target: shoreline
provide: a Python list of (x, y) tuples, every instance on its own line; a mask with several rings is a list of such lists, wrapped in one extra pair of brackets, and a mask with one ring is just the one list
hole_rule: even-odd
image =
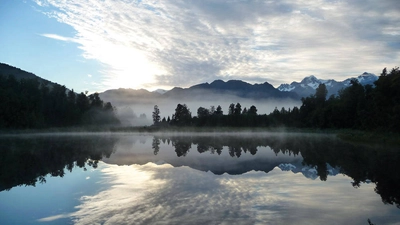
[(257, 133), (287, 133), (310, 134), (321, 134), (334, 135), (341, 140), (357, 144), (381, 144), (393, 146), (400, 146), (400, 134), (391, 132), (379, 131), (368, 131), (344, 129), (323, 129), (301, 128), (275, 127), (271, 128), (249, 127), (158, 127), (154, 126), (126, 127), (109, 127), (88, 126), (84, 127), (70, 127), (56, 128), (34, 129), (28, 129), (20, 130), (16, 129), (12, 130), (0, 130), (0, 136), (14, 136), (32, 134), (64, 134), (68, 135), (77, 134), (86, 134), (91, 133), (96, 134), (139, 133), (146, 134), (165, 133), (178, 134), (197, 133), (201, 134), (210, 133), (218, 133), (231, 134), (244, 132)]

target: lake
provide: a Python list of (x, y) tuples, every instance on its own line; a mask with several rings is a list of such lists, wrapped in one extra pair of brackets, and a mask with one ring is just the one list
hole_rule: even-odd
[(148, 134), (130, 133), (63, 133), (49, 134), (4, 135), (0, 137), (0, 224), (370, 224), (400, 224), (400, 149), (382, 145), (363, 145), (347, 143), (339, 140), (334, 135), (282, 133), (167, 133)]

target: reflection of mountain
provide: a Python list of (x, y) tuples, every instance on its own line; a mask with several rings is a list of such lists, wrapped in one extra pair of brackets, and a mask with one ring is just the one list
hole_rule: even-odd
[[(252, 171), (263, 171), (267, 173), (283, 162), (290, 162), (295, 163), (300, 161), (302, 157), (285, 156), (281, 154), (278, 158), (267, 146), (268, 140), (262, 137), (256, 137), (238, 138), (234, 136), (217, 136), (209, 137), (199, 136), (183, 137), (176, 136), (168, 138), (173, 146), (178, 157), (185, 156), (187, 155), (192, 144), (197, 145), (197, 152), (201, 154), (211, 153), (212, 157), (208, 157), (204, 160), (195, 160), (188, 162), (183, 158), (180, 163), (176, 158), (172, 161), (168, 162), (175, 166), (181, 166), (185, 165), (198, 170), (205, 171), (210, 171), (218, 175), (226, 173), (233, 175), (243, 174)], [(262, 148), (263, 151), (257, 151)]]
[[(296, 164), (290, 163), (281, 163), (281, 164), (277, 166), (283, 171), (291, 171), (294, 173), (301, 173), (306, 177), (310, 179), (314, 180), (319, 177), (318, 172), (318, 168), (317, 166), (313, 166), (303, 165), (300, 163)], [(335, 168), (327, 164), (327, 174), (331, 176), (335, 176), (339, 173), (340, 169), (339, 168)]]
[(39, 136), (21, 137), (8, 138), (2, 137), (0, 141), (0, 191), (7, 190), (20, 185), (28, 185), (35, 186), (37, 182), (44, 183), (47, 175), (63, 177), (67, 171), (72, 171), (73, 167), (85, 168), (87, 166), (96, 168), (98, 161), (105, 157), (110, 157), (114, 149), (115, 139), (106, 137), (100, 138), (93, 136), (53, 136), (49, 137)]

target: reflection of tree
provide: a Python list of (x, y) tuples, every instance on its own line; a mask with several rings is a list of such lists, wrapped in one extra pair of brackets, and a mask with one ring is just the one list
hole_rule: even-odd
[(154, 137), (153, 140), (152, 144), (152, 148), (154, 151), (154, 155), (157, 155), (160, 149), (160, 139), (156, 137)]
[(178, 157), (185, 156), (191, 147), (191, 141), (186, 139), (187, 138), (177, 138), (179, 139), (172, 140), (172, 146), (176, 147), (175, 148), (175, 151)]
[(235, 154), (238, 159), (241, 155), (242, 150), (241, 147), (236, 145), (237, 146), (228, 146), (229, 154), (231, 157), (235, 157)]
[(78, 167), (86, 169), (86, 166), (97, 168), (98, 161), (105, 157), (110, 157), (114, 150), (115, 138), (93, 137), (56, 137), (52, 137), (20, 138), (0, 139), (0, 191), (7, 190), (20, 185), (29, 185), (34, 186), (37, 182), (42, 183), (47, 182), (45, 178), (47, 175), (63, 177), (66, 169), (71, 172), (74, 167)]
[(327, 164), (337, 169), (342, 173), (352, 178), (354, 187), (358, 187), (364, 182), (372, 182), (376, 184), (375, 191), (381, 196), (384, 203), (394, 204), (400, 207), (400, 173), (396, 173), (400, 170), (400, 154), (398, 154), (398, 149), (383, 148), (355, 145), (343, 142), (332, 136), (316, 135), (289, 135), (249, 136), (240, 137), (236, 136), (192, 136), (183, 138), (181, 137), (168, 137), (167, 140), (171, 140), (176, 150), (178, 156), (186, 155), (192, 143), (196, 145), (199, 153), (203, 153), (207, 152), (222, 154), (223, 146), (227, 146), (228, 153), (232, 157), (239, 157), (243, 154), (256, 154), (258, 147), (265, 146), (269, 146), (276, 154), (295, 155), (301, 154), (303, 158), (303, 164), (315, 168), (319, 177), (322, 181), (327, 181), (329, 173)]

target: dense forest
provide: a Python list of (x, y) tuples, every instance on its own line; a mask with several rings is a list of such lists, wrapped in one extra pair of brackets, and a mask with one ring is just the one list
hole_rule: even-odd
[(13, 75), (5, 76), (0, 75), (0, 100), (3, 106), (0, 109), (0, 129), (14, 129), (37, 128), (60, 127), (72, 126), (91, 125), (118, 124), (119, 122), (114, 113), (114, 108), (109, 102), (105, 103), (100, 99), (97, 93), (92, 94), (87, 96), (87, 93), (76, 94), (73, 90), (69, 90), (64, 86), (56, 84), (47, 85), (37, 79), (16, 79)]
[(366, 130), (375, 130), (400, 132), (400, 71), (397, 66), (388, 73), (386, 67), (382, 72), (378, 80), (372, 85), (363, 86), (356, 80), (352, 80), (350, 86), (339, 91), (338, 95), (327, 96), (327, 89), (325, 84), (321, 84), (316, 90), (316, 94), (301, 99), (303, 104), (299, 107), (276, 109), (269, 114), (261, 115), (257, 113), (257, 109), (254, 105), (248, 108), (242, 108), (240, 103), (230, 105), (228, 109), (228, 113), (224, 114), (220, 106), (209, 108), (199, 107), (197, 111), (197, 116), (193, 116), (189, 108), (184, 104), (178, 104), (174, 114), (170, 117), (161, 119), (159, 106), (154, 106), (153, 117), (154, 126), (196, 126), (201, 127), (205, 126), (250, 127), (281, 127), (279, 126), (302, 128), (318, 128), (322, 129), (329, 128), (340, 129), (344, 128)]

